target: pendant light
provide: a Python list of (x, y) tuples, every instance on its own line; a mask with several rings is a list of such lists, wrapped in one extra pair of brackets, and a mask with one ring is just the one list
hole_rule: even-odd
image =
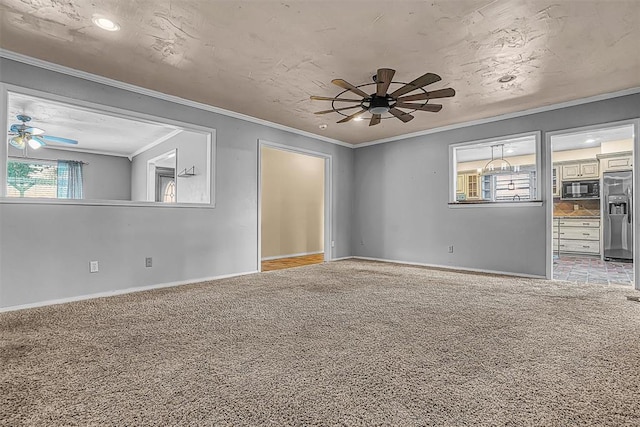
[[(491, 160), (487, 162), (482, 171), (482, 175), (491, 175), (512, 173), (514, 169), (510, 162), (504, 158), (504, 144), (491, 145)], [(501, 154), (499, 158), (494, 156), (495, 148), (500, 148)]]

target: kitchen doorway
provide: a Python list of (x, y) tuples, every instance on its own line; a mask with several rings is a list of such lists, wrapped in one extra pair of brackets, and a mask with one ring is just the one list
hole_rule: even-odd
[(638, 190), (634, 167), (637, 154), (634, 149), (638, 142), (638, 120), (566, 130), (547, 134), (547, 146), (549, 151), (550, 183), (547, 187), (553, 203), (548, 204), (548, 256), (547, 276), (555, 280), (564, 280), (579, 283), (622, 286), (639, 289), (637, 266), (635, 261), (638, 245), (634, 238), (636, 226), (635, 209)]
[(312, 264), (330, 260), (332, 256), (331, 221), (331, 156), (321, 153), (289, 147), (265, 141), (259, 141), (258, 198), (259, 209), (258, 222), (258, 271), (266, 271)]

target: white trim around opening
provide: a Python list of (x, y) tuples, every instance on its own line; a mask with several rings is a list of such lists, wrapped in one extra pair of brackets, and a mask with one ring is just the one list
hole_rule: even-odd
[(261, 223), (262, 213), (262, 184), (261, 180), (262, 164), (262, 147), (266, 147), (321, 158), (325, 160), (324, 205), (324, 261), (327, 262), (333, 259), (333, 250), (332, 225), (333, 221), (332, 186), (332, 156), (328, 154), (301, 148), (294, 147), (265, 140), (259, 139), (257, 150), (258, 159), (257, 164), (258, 168), (257, 173), (257, 190), (258, 198), (257, 202), (258, 206), (257, 225), (257, 271), (261, 271), (262, 253), (262, 227)]
[[(552, 161), (552, 137), (572, 133), (598, 130), (629, 125), (634, 127), (633, 154), (634, 158), (633, 163), (633, 191), (632, 212), (636, 212), (640, 203), (637, 201), (640, 194), (640, 175), (637, 171), (636, 166), (640, 158), (640, 118), (621, 121), (597, 124), (576, 128), (566, 129), (555, 131), (545, 133), (544, 156), (544, 160), (542, 169), (544, 171), (544, 192), (543, 196), (546, 203), (546, 279), (553, 279), (553, 206), (552, 173), (553, 168)], [(640, 238), (638, 238), (637, 214), (633, 224), (634, 245), (633, 249), (634, 271), (634, 288), (640, 291), (640, 262), (636, 259), (640, 253)]]

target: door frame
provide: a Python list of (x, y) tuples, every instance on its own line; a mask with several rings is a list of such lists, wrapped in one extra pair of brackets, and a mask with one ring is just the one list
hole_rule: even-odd
[[(569, 133), (598, 130), (627, 125), (632, 125), (634, 130), (633, 147), (633, 198), (632, 211), (635, 213), (640, 205), (638, 198), (640, 194), (640, 174), (637, 166), (640, 159), (640, 118), (591, 125), (549, 132), (545, 132), (545, 145), (544, 162), (546, 170), (545, 177), (546, 222), (546, 249), (547, 253), (546, 262), (546, 279), (553, 279), (553, 207), (552, 174), (553, 167), (552, 160), (553, 147), (551, 141), (552, 137)], [(640, 254), (640, 238), (634, 238), (633, 256), (634, 268), (634, 288), (640, 291), (640, 260), (637, 259)], [(637, 231), (639, 230), (638, 225), (637, 215), (634, 215), (633, 228), (633, 233), (634, 237), (638, 236)]]
[(257, 179), (257, 195), (258, 211), (257, 220), (257, 231), (258, 235), (257, 244), (257, 271), (261, 272), (261, 261), (262, 227), (261, 223), (262, 215), (262, 179), (261, 175), (262, 169), (262, 148), (265, 147), (324, 159), (324, 261), (327, 262), (333, 259), (333, 255), (334, 243), (332, 230), (333, 216), (332, 193), (332, 155), (320, 152), (286, 145), (265, 140), (259, 138), (258, 142)]

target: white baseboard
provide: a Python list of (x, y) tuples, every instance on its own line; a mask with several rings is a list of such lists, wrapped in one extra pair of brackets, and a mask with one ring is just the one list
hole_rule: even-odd
[(506, 272), (502, 271), (482, 269), (462, 267), (447, 265), (432, 264), (426, 263), (411, 262), (399, 260), (394, 260), (378, 258), (357, 256), (354, 256), (350, 258), (357, 259), (402, 264), (427, 267), (438, 268), (450, 270), (455, 270), (469, 272), (484, 273), (517, 277), (541, 279), (546, 279), (546, 277), (542, 275), (534, 275), (522, 273)]
[(298, 257), (303, 256), (321, 254), (325, 252), (323, 251), (316, 251), (312, 252), (298, 253), (294, 254), (280, 255), (268, 257), (264, 257), (260, 260), (265, 261), (286, 258)]
[(230, 274), (210, 277), (163, 283), (159, 284), (102, 292), (91, 294), (38, 302), (21, 305), (5, 307), (0, 307), (0, 313), (47, 306), (98, 298), (113, 296), (144, 291), (191, 284), (240, 276), (258, 273), (258, 270), (246, 272)]
[(334, 258), (330, 260), (330, 262), (335, 261), (339, 261), (344, 260), (353, 259), (356, 257), (352, 256), (348, 256), (346, 257)]

